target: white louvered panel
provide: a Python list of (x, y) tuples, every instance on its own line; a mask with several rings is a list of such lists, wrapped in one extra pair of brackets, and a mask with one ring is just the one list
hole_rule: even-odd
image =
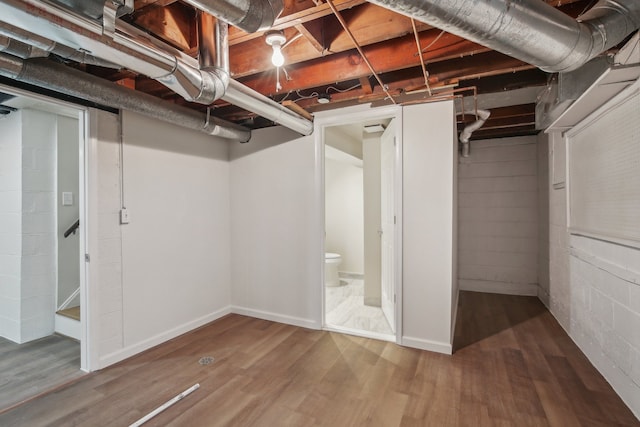
[(595, 119), (577, 133), (569, 137), (570, 175), (570, 217), (571, 229), (578, 232), (592, 233), (601, 236), (640, 242), (640, 96), (637, 92)]

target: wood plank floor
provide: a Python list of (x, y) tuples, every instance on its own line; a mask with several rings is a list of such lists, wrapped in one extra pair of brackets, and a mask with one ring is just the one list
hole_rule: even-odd
[(55, 335), (22, 344), (17, 344), (0, 337), (0, 411), (10, 407), (29, 398), (84, 375), (80, 368), (80, 347), (78, 342), (67, 337)]
[[(473, 426), (640, 426), (639, 422), (536, 298), (505, 296), (463, 292), (461, 296), (456, 341), (456, 354), (449, 356), (400, 347), (391, 343), (326, 332), (314, 331), (237, 315), (231, 315), (102, 371), (87, 376), (74, 384), (0, 415), (0, 426), (128, 425), (195, 383), (201, 384), (199, 389), (145, 425), (158, 426)], [(197, 363), (202, 356), (212, 356), (216, 360), (207, 366)]]

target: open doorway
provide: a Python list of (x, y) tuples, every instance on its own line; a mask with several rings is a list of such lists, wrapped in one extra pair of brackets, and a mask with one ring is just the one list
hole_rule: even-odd
[(325, 329), (397, 342), (399, 311), (398, 297), (399, 287), (398, 226), (397, 222), (399, 194), (398, 187), (398, 161), (399, 155), (397, 119), (394, 114), (355, 117), (346, 122), (324, 126), (321, 133), (324, 152), (324, 243), (323, 324)]
[(85, 346), (81, 339), (82, 321), (79, 314), (85, 282), (84, 241), (84, 158), (85, 111), (77, 107), (14, 89), (0, 86), (0, 243), (0, 307), (0, 370), (5, 374), (0, 385), (0, 411), (82, 375)]

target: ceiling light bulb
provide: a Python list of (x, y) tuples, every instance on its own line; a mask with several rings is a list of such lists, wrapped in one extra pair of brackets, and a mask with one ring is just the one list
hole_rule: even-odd
[(283, 66), (285, 61), (285, 59), (282, 53), (280, 45), (274, 43), (272, 47), (273, 49), (273, 53), (271, 59), (273, 65), (277, 67)]

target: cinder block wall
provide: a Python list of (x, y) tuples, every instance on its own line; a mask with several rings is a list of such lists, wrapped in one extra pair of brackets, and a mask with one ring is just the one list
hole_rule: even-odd
[(460, 158), (458, 194), (459, 254), (458, 264), (460, 290), (466, 290), (510, 294), (537, 295), (538, 245), (538, 188), (537, 165), (537, 140), (535, 136), (495, 139), (472, 142), (470, 158)]

